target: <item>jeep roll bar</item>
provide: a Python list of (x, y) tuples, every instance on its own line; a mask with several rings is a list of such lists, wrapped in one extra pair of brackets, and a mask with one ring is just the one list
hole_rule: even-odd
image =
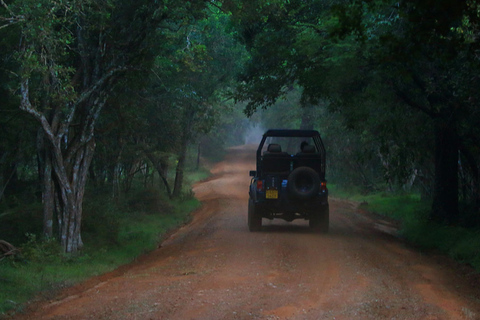
[(326, 153), (324, 145), (319, 132), (315, 130), (308, 130), (286, 129), (270, 129), (265, 132), (260, 143), (256, 153), (256, 159), (257, 175), (261, 167), (261, 153), (264, 145), (267, 138), (272, 137), (284, 137), (307, 138), (312, 138), (317, 149), (320, 154), (321, 162), (321, 173), (323, 177), (325, 176), (326, 162)]

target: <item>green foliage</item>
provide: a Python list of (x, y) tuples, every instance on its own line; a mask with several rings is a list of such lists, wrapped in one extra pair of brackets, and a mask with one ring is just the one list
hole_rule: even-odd
[[(122, 201), (118, 202), (107, 200), (109, 196), (100, 190), (89, 192), (86, 199), (85, 214), (85, 232), (83, 237), (85, 244), (84, 249), (77, 255), (66, 255), (62, 254), (58, 243), (54, 239), (40, 240), (36, 234), (28, 234), (27, 239), (21, 246), (21, 255), (14, 258), (6, 259), (0, 262), (0, 281), (2, 288), (0, 292), (0, 316), (10, 310), (22, 311), (22, 303), (32, 298), (35, 293), (47, 297), (55, 294), (56, 290), (73, 284), (92, 276), (101, 274), (112, 270), (121, 265), (131, 261), (141, 254), (155, 249), (166, 233), (188, 221), (191, 212), (199, 207), (199, 202), (193, 198), (186, 198), (173, 202), (166, 199), (161, 191), (152, 189), (143, 190), (137, 189)], [(143, 200), (142, 205), (135, 201), (133, 197)]]
[(95, 190), (95, 192), (88, 192), (86, 198), (83, 210), (83, 217), (82, 224), (83, 234), (82, 236), (87, 247), (99, 245), (99, 247), (108, 246), (113, 246), (118, 245), (118, 237), (120, 229), (121, 220), (125, 214), (125, 211), (129, 208), (126, 203), (119, 204), (112, 200), (109, 194), (100, 190)]
[[(134, 77), (122, 80), (99, 122), (97, 152), (93, 161), (99, 178), (107, 172), (107, 178), (111, 184), (117, 174), (121, 180), (128, 181), (130, 172), (141, 163), (151, 163), (152, 159), (145, 159), (145, 153), (149, 152), (166, 171), (178, 165), (176, 160), (182, 157), (183, 150), (194, 145), (215, 126), (222, 121), (220, 113), (224, 110), (225, 92), (231, 86), (235, 76), (242, 64), (244, 52), (243, 47), (235, 43), (234, 36), (228, 29), (228, 16), (221, 12), (209, 11), (207, 16), (196, 21), (191, 21), (180, 28), (166, 28), (161, 30), (157, 41), (163, 45), (156, 48), (156, 57), (147, 73), (137, 73)], [(116, 169), (111, 163), (117, 163)]]
[[(449, 1), (419, 4), (415, 1), (380, 1), (299, 1), (267, 2), (254, 7), (228, 3), (240, 35), (251, 55), (237, 90), (236, 99), (247, 102), (246, 114), (250, 116), (259, 108), (275, 108), (276, 101), (286, 96), (293, 86), (298, 85), (303, 89), (301, 105), (327, 103), (329, 111), (336, 114), (334, 126), (320, 119), (314, 124), (321, 128), (330, 127), (324, 135), (331, 144), (330, 154), (333, 158), (329, 167), (336, 183), (361, 184), (366, 191), (376, 190), (380, 186), (392, 190), (402, 188), (422, 191), (422, 196), (435, 198), (432, 217), (452, 223), (465, 218), (458, 214), (456, 194), (443, 186), (450, 185), (455, 189), (457, 152), (469, 165), (462, 167), (461, 178), (463, 201), (470, 203), (478, 216), (478, 190), (480, 182), (478, 167), (478, 137), (477, 92), (473, 92), (477, 86), (479, 65), (474, 53), (479, 43), (472, 38), (478, 27), (479, 16), (477, 3)], [(442, 135), (453, 138), (446, 141)]]
[(159, 190), (151, 187), (145, 189), (134, 192), (128, 194), (126, 201), (129, 209), (135, 212), (142, 212), (148, 214), (154, 214), (158, 213), (167, 215), (172, 214), (173, 208), (168, 202), (167, 198), (162, 194), (159, 195)]
[[(362, 89), (382, 84), (383, 90), (371, 92), (376, 96), (383, 96), (390, 91), (393, 99), (401, 103), (388, 103), (397, 109), (409, 112), (408, 117), (401, 116), (396, 119), (414, 120), (413, 125), (402, 128), (413, 128), (412, 132), (421, 137), (430, 136), (427, 140), (416, 143), (413, 135), (398, 135), (406, 144), (396, 141), (394, 150), (383, 144), (381, 147), (393, 160), (413, 164), (408, 166), (422, 170), (424, 178), (434, 165), (427, 163), (434, 161), (436, 170), (434, 176), (428, 180), (434, 180), (432, 191), (434, 202), (432, 217), (439, 221), (455, 223), (462, 219), (458, 209), (458, 196), (441, 186), (448, 185), (456, 189), (458, 156), (471, 159), (466, 175), (475, 180), (474, 184), (478, 185), (478, 162), (473, 166), (473, 157), (477, 157), (478, 144), (471, 141), (471, 137), (478, 134), (476, 130), (478, 119), (474, 114), (477, 107), (476, 103), (471, 103), (476, 94), (469, 90), (477, 85), (478, 59), (472, 56), (472, 50), (479, 43), (473, 43), (469, 35), (460, 31), (471, 27), (470, 22), (479, 18), (476, 5), (470, 6), (465, 2), (446, 1), (427, 4), (418, 4), (413, 1), (404, 1), (397, 3), (386, 1), (377, 1), (369, 2), (360, 1), (346, 3), (337, 7), (339, 22), (338, 34), (344, 38), (354, 35), (358, 40), (358, 51), (364, 60), (362, 71), (367, 77), (376, 76), (367, 82), (368, 86), (362, 85)], [(469, 193), (467, 202), (478, 204), (478, 194)], [(396, 176), (407, 176), (401, 169), (402, 165), (396, 165)], [(426, 123), (429, 131), (422, 132), (420, 123)], [(450, 141), (441, 136), (449, 130), (447, 137), (453, 137)], [(391, 139), (392, 134), (388, 132), (382, 135)], [(388, 111), (387, 118), (394, 112)], [(411, 147), (422, 145), (419, 149)]]
[(473, 266), (476, 270), (480, 270), (480, 231), (470, 231), (465, 234), (465, 229), (457, 229), (458, 240), (451, 246), (448, 250), (449, 255), (455, 259), (464, 263), (467, 263)]
[[(8, 209), (4, 207), (0, 216), (0, 231), (1, 239), (13, 244), (13, 245), (18, 246), (22, 243), (26, 242), (28, 239), (27, 235), (32, 234), (39, 235), (42, 231), (42, 204), (37, 202), (29, 205), (22, 203), (18, 203), (14, 205), (10, 205)], [(5, 202), (10, 202), (10, 196), (8, 196)]]
[(320, 99), (328, 96), (324, 86), (327, 84), (326, 72), (328, 68), (327, 59), (331, 57), (329, 47), (333, 43), (326, 35), (328, 31), (331, 17), (327, 15), (332, 4), (324, 1), (312, 1), (308, 3), (301, 1), (279, 1), (263, 6), (257, 6), (255, 13), (248, 7), (233, 10), (234, 21), (251, 56), (245, 71), (241, 76), (236, 95), (236, 100), (247, 101), (246, 113), (250, 116), (258, 108), (265, 108), (274, 104), (277, 99), (285, 96), (291, 87), (298, 83), (303, 89), (302, 104), (315, 103)]
[(391, 218), (399, 222), (400, 227), (398, 235), (421, 250), (432, 252), (439, 252), (448, 256), (462, 263), (470, 265), (480, 272), (480, 230), (476, 227), (458, 227), (442, 225), (434, 222), (429, 219), (429, 210), (432, 203), (421, 200), (419, 194), (393, 194), (379, 193), (363, 195), (354, 190), (347, 191), (329, 185), (330, 195), (334, 197), (347, 198), (361, 203), (360, 208)]
[[(295, 88), (285, 94), (284, 98), (280, 99), (269, 108), (259, 112), (258, 121), (267, 128), (277, 128), (296, 129), (300, 128), (300, 123), (302, 116), (302, 108), (299, 107), (302, 90), (298, 88)], [(310, 117), (314, 118), (316, 114), (310, 114)]]
[(21, 254), (20, 259), (25, 260), (29, 263), (40, 264), (57, 261), (61, 255), (61, 249), (57, 241), (53, 238), (41, 240), (37, 239), (37, 234), (27, 233), (26, 236), (28, 240), (21, 248)]
[(480, 232), (479, 230), (441, 225), (423, 220), (412, 223), (401, 232), (406, 239), (422, 249), (430, 251), (437, 251), (447, 255), (456, 260), (462, 263), (468, 264), (480, 271), (479, 249), (480, 241)]
[(414, 221), (424, 221), (427, 217), (424, 213), (430, 204), (427, 202), (423, 202), (418, 194), (401, 194), (397, 195), (395, 194), (379, 193), (377, 194), (369, 194), (361, 197), (367, 204), (367, 209), (380, 214), (391, 217), (397, 220)]

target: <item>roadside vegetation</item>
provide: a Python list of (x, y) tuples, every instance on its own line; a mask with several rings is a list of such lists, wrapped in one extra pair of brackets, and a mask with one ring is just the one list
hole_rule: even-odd
[(41, 205), (35, 204), (10, 212), (9, 216), (3, 217), (5, 223), (14, 228), (14, 232), (2, 228), (2, 235), (16, 243), (20, 243), (19, 252), (0, 261), (0, 315), (10, 312), (21, 312), (26, 302), (35, 297), (40, 298), (52, 297), (58, 290), (72, 285), (93, 276), (104, 274), (133, 261), (141, 255), (154, 250), (169, 232), (188, 222), (192, 213), (200, 204), (189, 190), (194, 182), (204, 179), (209, 175), (208, 171), (202, 168), (198, 170), (190, 170), (186, 172), (187, 179), (184, 193), (179, 198), (170, 199), (164, 195), (164, 191), (150, 184), (146, 189), (140, 181), (135, 181), (131, 191), (119, 199), (111, 199), (108, 194), (110, 190), (91, 189), (87, 191), (84, 209), (84, 247), (81, 252), (74, 255), (63, 254), (57, 239), (53, 238), (46, 240), (39, 237), (38, 227), (41, 223)]
[(465, 220), (455, 226), (451, 226), (439, 224), (429, 219), (429, 211), (431, 207), (431, 202), (422, 200), (419, 193), (411, 193), (399, 192), (395, 193), (379, 192), (363, 194), (357, 189), (346, 189), (330, 184), (329, 189), (331, 197), (351, 200), (359, 203), (359, 208), (394, 220), (399, 226), (397, 235), (412, 245), (419, 249), (427, 252), (444, 254), (459, 262), (470, 266), (480, 273), (480, 227), (472, 228), (472, 221)]

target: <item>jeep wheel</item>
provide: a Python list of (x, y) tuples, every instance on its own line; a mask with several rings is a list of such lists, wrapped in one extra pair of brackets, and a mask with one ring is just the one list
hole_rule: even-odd
[(262, 216), (257, 212), (256, 207), (252, 199), (249, 199), (248, 206), (248, 227), (250, 232), (260, 231), (262, 226)]
[(311, 216), (309, 220), (309, 225), (313, 230), (318, 231), (322, 233), (328, 233), (329, 229), (329, 205), (327, 204), (320, 209), (320, 212), (318, 212)]
[(288, 178), (287, 189), (290, 196), (297, 199), (301, 200), (305, 200), (310, 199), (314, 197), (318, 194), (320, 186), (320, 178), (316, 171), (309, 167), (298, 167), (291, 172)]

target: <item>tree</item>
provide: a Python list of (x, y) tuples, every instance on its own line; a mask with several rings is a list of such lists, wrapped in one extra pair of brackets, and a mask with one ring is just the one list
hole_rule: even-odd
[(8, 30), (5, 26), (15, 24), (20, 27), (10, 30), (17, 33), (21, 44), (15, 56), (19, 65), (19, 79), (20, 109), (28, 113), (36, 119), (41, 127), (40, 164), (42, 168), (44, 209), (46, 236), (52, 236), (52, 220), (55, 212), (58, 220), (60, 241), (65, 252), (72, 253), (82, 248), (81, 229), (82, 205), (88, 170), (95, 147), (94, 131), (99, 117), (111, 92), (115, 88), (117, 79), (130, 71), (148, 70), (155, 56), (155, 48), (161, 44), (160, 40), (163, 30), (178, 29), (181, 24), (196, 18), (204, 7), (205, 1), (200, 1), (174, 4), (167, 2), (156, 3), (148, 1), (125, 2), (121, 1), (100, 2), (85, 0), (61, 2), (19, 0), (8, 4), (1, 2), (5, 10), (3, 31)]
[(168, 83), (165, 95), (172, 104), (170, 111), (176, 115), (176, 124), (179, 129), (176, 152), (178, 157), (175, 180), (172, 192), (172, 197), (177, 197), (182, 193), (187, 147), (195, 143), (199, 134), (208, 132), (215, 123), (217, 115), (215, 108), (223, 98), (225, 90), (231, 87), (236, 74), (242, 64), (244, 52), (235, 42), (232, 35), (226, 31), (228, 21), (228, 17), (211, 6), (208, 17), (176, 34), (178, 43), (174, 56), (169, 67), (164, 63), (158, 68), (169, 68), (173, 65), (177, 72), (165, 72), (174, 77), (161, 79), (163, 84)]
[[(396, 3), (385, 1), (379, 1), (367, 6), (355, 4), (342, 8), (339, 17), (359, 16), (358, 23), (352, 23), (347, 19), (340, 19), (340, 24), (350, 31), (355, 30), (360, 36), (360, 40), (368, 46), (370, 55), (377, 63), (377, 67), (373, 69), (405, 105), (426, 115), (433, 125), (435, 170), (433, 190), (432, 220), (454, 224), (460, 219), (458, 206), (459, 156), (469, 159), (470, 172), (478, 184), (478, 164), (474, 164), (471, 148), (477, 148), (471, 138), (479, 118), (475, 116), (477, 94), (471, 90), (478, 80), (478, 60), (474, 53), (478, 45), (474, 35), (479, 17), (476, 2), (454, 1), (444, 1), (432, 3), (418, 3), (414, 1), (403, 1)], [(478, 202), (478, 193), (473, 201)]]
[[(155, 168), (168, 195), (175, 198), (182, 193), (183, 175), (186, 165), (186, 152), (189, 147), (197, 143), (199, 136), (209, 131), (217, 120), (218, 114), (217, 110), (219, 101), (224, 100), (223, 91), (230, 86), (242, 62), (243, 52), (227, 29), (228, 16), (211, 7), (205, 18), (184, 26), (179, 30), (164, 30), (161, 48), (157, 49), (155, 59), (147, 75), (121, 80), (121, 87), (107, 103), (107, 109), (100, 123), (97, 139), (101, 152), (93, 159), (96, 174), (101, 178), (102, 172), (109, 172), (108, 181), (112, 182), (115, 195), (121, 181), (129, 182), (133, 176), (128, 168), (147, 164)], [(173, 180), (168, 175), (168, 169), (175, 163), (176, 174)], [(105, 171), (105, 165), (110, 167)]]

